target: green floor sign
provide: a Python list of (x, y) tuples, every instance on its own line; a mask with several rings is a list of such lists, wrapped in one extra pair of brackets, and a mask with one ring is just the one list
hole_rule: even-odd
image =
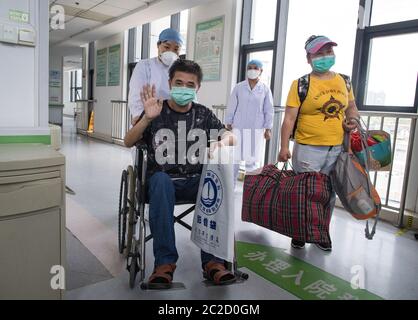
[(363, 289), (353, 289), (350, 283), (286, 253), (281, 249), (257, 244), (242, 242), (237, 242), (237, 257), (239, 267), (245, 267), (294, 295), (304, 300), (382, 300), (382, 298)]

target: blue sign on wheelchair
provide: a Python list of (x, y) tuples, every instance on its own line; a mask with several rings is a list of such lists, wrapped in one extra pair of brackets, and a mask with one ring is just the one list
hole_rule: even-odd
[(221, 181), (217, 175), (213, 171), (207, 170), (203, 185), (200, 202), (200, 210), (207, 215), (212, 215), (216, 213), (221, 205), (222, 201), (223, 191)]

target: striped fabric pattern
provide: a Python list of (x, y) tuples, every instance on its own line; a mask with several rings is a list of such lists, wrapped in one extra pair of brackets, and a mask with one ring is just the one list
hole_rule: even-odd
[(328, 176), (317, 172), (312, 172), (297, 174), (291, 170), (279, 170), (275, 165), (266, 165), (259, 175), (249, 175), (245, 176), (242, 209), (242, 221), (251, 222), (297, 240), (312, 243), (330, 243), (329, 228), (331, 213), (330, 207), (331, 183)]
[(317, 37), (310, 41), (310, 42), (306, 44), (305, 48), (307, 52), (314, 54), (320, 50), (323, 46), (329, 43), (335, 46), (337, 45), (335, 42), (331, 41), (328, 37), (322, 36), (317, 36)]

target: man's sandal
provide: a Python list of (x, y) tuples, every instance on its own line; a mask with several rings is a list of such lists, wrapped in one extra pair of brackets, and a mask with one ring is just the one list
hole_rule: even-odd
[(172, 283), (173, 277), (174, 272), (176, 268), (176, 264), (162, 264), (164, 265), (156, 266), (154, 270), (148, 281), (148, 284), (165, 284), (169, 285)]
[(148, 282), (142, 282), (140, 286), (142, 290), (159, 290), (180, 289), (185, 289), (184, 283), (178, 283), (172, 282), (174, 272), (176, 268), (176, 264), (165, 264), (156, 267), (153, 272), (153, 273), (148, 280)]
[(233, 273), (232, 273), (225, 268), (224, 264), (217, 262), (213, 261), (210, 261), (205, 265), (205, 269), (203, 273), (204, 278), (212, 282), (216, 285), (224, 285), (234, 283), (236, 280), (236, 278)]

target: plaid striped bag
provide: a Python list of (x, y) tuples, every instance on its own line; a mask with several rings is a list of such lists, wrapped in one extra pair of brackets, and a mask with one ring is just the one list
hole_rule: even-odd
[(247, 174), (245, 178), (242, 208), (242, 221), (251, 222), (297, 240), (312, 243), (330, 243), (329, 226), (331, 215), (330, 205), (331, 187), (330, 178), (325, 174), (313, 172), (298, 174), (291, 170), (280, 170), (274, 165), (266, 165), (261, 171)]

